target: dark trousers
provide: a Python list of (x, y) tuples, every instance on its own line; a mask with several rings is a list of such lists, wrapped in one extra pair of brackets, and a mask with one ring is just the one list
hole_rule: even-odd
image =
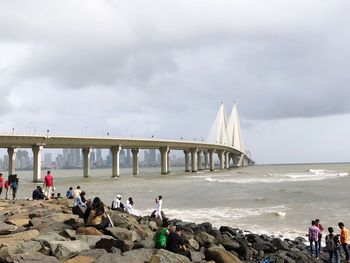
[(310, 239), (310, 253), (313, 254), (313, 243), (315, 247), (315, 257), (318, 257), (320, 250), (319, 252), (319, 247), (318, 245), (319, 241), (311, 241)]
[(339, 251), (337, 250), (333, 251), (329, 251), (329, 263), (333, 263), (333, 256), (335, 257), (335, 261), (336, 263), (340, 263)]
[(348, 262), (349, 258), (349, 252), (347, 244), (348, 245), (347, 243), (342, 243), (342, 246), (345, 253), (346, 259)]

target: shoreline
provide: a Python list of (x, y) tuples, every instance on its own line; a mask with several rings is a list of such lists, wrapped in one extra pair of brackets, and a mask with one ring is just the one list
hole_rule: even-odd
[[(161, 249), (153, 249), (153, 236), (157, 228), (157, 220), (144, 216), (138, 220), (134, 217), (125, 213), (114, 211), (108, 211), (115, 226), (107, 229), (102, 233), (94, 228), (84, 226), (82, 219), (71, 213), (70, 205), (72, 201), (64, 198), (59, 200), (32, 201), (26, 200), (18, 200), (14, 201), (0, 200), (0, 258), (0, 262), (12, 262), (19, 259), (29, 263), (32, 259), (41, 257), (41, 262), (124, 262), (137, 263), (149, 262), (153, 263), (158, 262), (170, 263), (175, 262), (189, 262), (186, 257)], [(190, 222), (185, 222), (179, 219), (169, 219), (172, 224), (182, 227), (184, 231), (183, 235), (188, 241), (188, 248), (191, 252), (193, 262), (203, 263), (208, 262), (260, 262), (268, 258), (273, 262), (324, 262), (329, 253), (322, 253), (318, 261), (309, 255), (308, 247), (303, 243), (307, 240), (301, 236), (293, 240), (265, 235), (261, 235), (229, 226), (213, 227), (211, 223), (205, 222), (198, 224)], [(79, 260), (84, 261), (69, 261), (69, 259)]]

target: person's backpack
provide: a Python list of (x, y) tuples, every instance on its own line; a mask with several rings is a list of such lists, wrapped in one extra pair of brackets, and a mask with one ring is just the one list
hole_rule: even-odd
[(13, 180), (11, 186), (13, 188), (17, 188), (17, 181), (15, 180)]
[(336, 249), (336, 245), (334, 241), (334, 236), (327, 235), (326, 238), (326, 250), (329, 252), (334, 252)]

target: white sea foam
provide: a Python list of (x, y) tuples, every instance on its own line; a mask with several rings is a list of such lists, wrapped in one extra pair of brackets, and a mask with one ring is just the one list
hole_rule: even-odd
[(327, 170), (317, 169), (310, 169), (306, 172), (290, 173), (279, 174), (277, 173), (270, 173), (264, 176), (256, 177), (244, 177), (246, 178), (239, 177), (235, 177), (231, 176), (230, 178), (222, 177), (218, 174), (218, 178), (214, 178), (211, 176), (204, 177), (204, 181), (210, 182), (227, 183), (247, 184), (254, 183), (271, 183), (290, 182), (313, 181), (327, 180), (334, 179), (341, 177), (344, 177), (350, 175), (346, 172), (339, 172)]

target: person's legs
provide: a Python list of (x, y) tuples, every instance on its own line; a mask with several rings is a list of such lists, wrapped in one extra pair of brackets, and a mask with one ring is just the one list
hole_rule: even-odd
[(185, 250), (179, 250), (177, 253), (187, 257), (192, 263), (192, 261), (191, 254), (189, 250), (183, 251)]
[(347, 245), (347, 243), (343, 243), (342, 246), (345, 253), (346, 259), (348, 262), (349, 260), (349, 253)]
[(16, 198), (16, 196), (17, 188), (12, 188), (13, 200), (17, 199)]
[(5, 199), (8, 199), (8, 188), (6, 188), (6, 194)]
[(310, 241), (310, 253), (312, 256), (313, 252), (313, 241)]
[(3, 188), (1, 186), (0, 191), (0, 196), (2, 193)]
[(317, 258), (319, 255), (319, 251), (320, 253), (319, 248), (319, 241), (315, 241), (315, 257)]
[(329, 261), (327, 262), (332, 263), (333, 260), (333, 256), (334, 252), (329, 251)]
[(337, 250), (335, 250), (334, 253), (336, 263), (340, 263), (340, 258), (339, 251)]
[(318, 252), (320, 255), (321, 251), (321, 245), (322, 235), (319, 236), (318, 245)]

